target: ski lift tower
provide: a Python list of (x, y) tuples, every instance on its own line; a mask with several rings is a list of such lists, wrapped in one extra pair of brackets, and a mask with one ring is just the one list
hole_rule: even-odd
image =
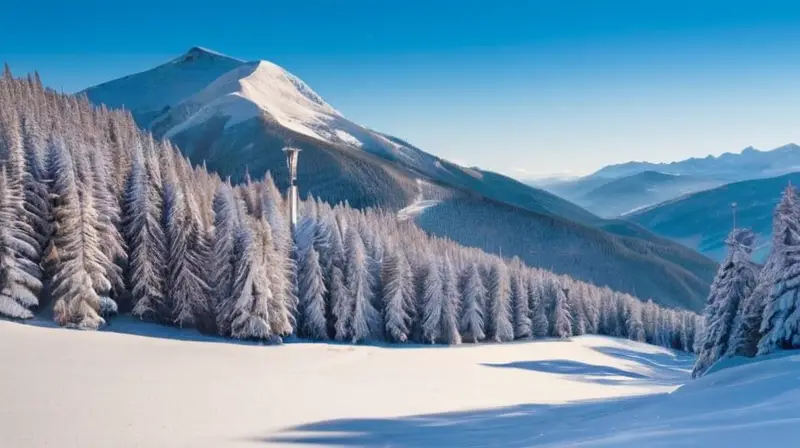
[(299, 148), (287, 147), (282, 150), (286, 153), (289, 175), (289, 187), (287, 191), (287, 199), (289, 210), (290, 226), (293, 235), (294, 233), (297, 222), (297, 188), (296, 184), (297, 172), (297, 162), (300, 150)]

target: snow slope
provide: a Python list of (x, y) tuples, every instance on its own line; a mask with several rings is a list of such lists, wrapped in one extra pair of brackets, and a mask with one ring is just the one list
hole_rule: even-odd
[(510, 344), (450, 347), (406, 346), (383, 347), (293, 342), (280, 347), (237, 344), (183, 330), (116, 318), (107, 331), (83, 332), (0, 321), (0, 385), (0, 429), (4, 446), (14, 447), (253, 446), (309, 446), (566, 447), (722, 447), (785, 446), (800, 437), (800, 354), (785, 353), (763, 360), (731, 360), (699, 380), (688, 380), (692, 357), (649, 345), (600, 336)]

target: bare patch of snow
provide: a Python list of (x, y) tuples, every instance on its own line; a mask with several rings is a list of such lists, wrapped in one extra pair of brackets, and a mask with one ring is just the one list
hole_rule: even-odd
[(354, 136), (340, 129), (336, 129), (334, 132), (337, 137), (343, 142), (352, 146), (359, 147), (363, 146), (363, 143)]

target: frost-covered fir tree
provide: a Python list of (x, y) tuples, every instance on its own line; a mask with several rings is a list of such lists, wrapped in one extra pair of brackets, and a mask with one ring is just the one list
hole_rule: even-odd
[(762, 337), (761, 328), (765, 306), (770, 295), (784, 259), (785, 251), (783, 244), (785, 236), (785, 227), (792, 223), (785, 218), (792, 216), (790, 211), (787, 215), (787, 208), (792, 205), (784, 199), (785, 205), (777, 207), (773, 215), (772, 238), (771, 250), (763, 267), (758, 275), (755, 288), (751, 294), (745, 298), (740, 306), (729, 343), (728, 356), (739, 356), (752, 357), (756, 355), (758, 350), (758, 344)]
[(68, 150), (62, 146), (55, 155), (56, 167), (52, 192), (55, 199), (54, 210), (55, 233), (53, 237), (53, 251), (52, 294), (54, 301), (54, 319), (59, 325), (72, 326), (82, 329), (96, 329), (106, 322), (101, 316), (101, 300), (95, 289), (99, 284), (101, 288), (106, 288), (108, 281), (103, 275), (102, 263), (98, 256), (101, 243), (96, 232), (96, 216), (89, 188), (80, 189), (73, 160)]
[(245, 339), (268, 340), (272, 335), (269, 312), (270, 291), (266, 274), (259, 265), (259, 245), (248, 226), (244, 223), (236, 229), (234, 248), (234, 255), (235, 261), (233, 286), (230, 296), (222, 304), (219, 318), (221, 322), (220, 328), (229, 329), (229, 336), (239, 339)]
[(173, 167), (169, 166), (165, 182), (164, 213), (165, 217), (168, 255), (167, 272), (167, 288), (172, 322), (179, 327), (195, 327), (202, 322), (209, 303), (209, 288), (201, 272), (202, 261), (197, 246), (198, 242), (192, 238), (193, 224), (187, 208), (187, 200)]
[(381, 273), (384, 322), (384, 329), (387, 339), (394, 342), (406, 342), (410, 335), (411, 317), (410, 313), (413, 306), (414, 294), (413, 276), (410, 265), (402, 252), (395, 248), (385, 257)]
[(552, 329), (551, 334), (556, 337), (561, 338), (567, 338), (572, 336), (572, 326), (568, 295), (569, 291), (556, 282), (552, 284), (555, 299), (553, 303), (553, 307), (552, 316), (550, 320), (552, 324)]
[(350, 226), (347, 232), (345, 241), (346, 265), (345, 283), (350, 303), (352, 307), (348, 310), (350, 315), (348, 336), (354, 343), (366, 340), (380, 334), (380, 320), (378, 312), (372, 305), (372, 292), (369, 277), (366, 255), (362, 240), (355, 226)]
[(421, 336), (423, 341), (432, 344), (442, 339), (441, 326), (442, 310), (444, 299), (442, 281), (438, 266), (437, 259), (430, 259), (425, 261), (422, 277), (422, 294), (421, 298), (422, 306), (422, 312), (420, 325), (421, 329)]
[(547, 336), (549, 331), (549, 323), (547, 317), (546, 306), (544, 302), (544, 296), (542, 290), (541, 280), (538, 274), (528, 274), (528, 285), (529, 307), (531, 311), (532, 319), (532, 336), (538, 338), (542, 338)]
[(778, 350), (800, 348), (800, 287), (800, 210), (797, 196), (794, 189), (790, 184), (785, 191), (776, 211), (776, 219), (781, 220), (780, 229), (779, 246), (771, 248), (778, 253), (779, 258), (777, 262), (778, 271), (774, 278), (772, 287), (763, 311), (761, 330), (762, 337), (758, 345), (758, 355), (769, 354)]
[(522, 339), (531, 337), (532, 333), (532, 323), (530, 313), (528, 292), (527, 289), (527, 283), (523, 277), (521, 262), (517, 259), (513, 261), (514, 267), (511, 272), (510, 279), (510, 288), (511, 300), (513, 308), (514, 328), (514, 335), (515, 339)]
[(318, 252), (311, 246), (300, 255), (300, 265), (298, 270), (299, 284), (299, 313), (298, 320), (300, 336), (321, 340), (328, 340), (327, 329), (325, 296), (326, 292), (322, 270), (320, 265)]
[(294, 319), (292, 313), (295, 306), (294, 300), (287, 295), (295, 293), (287, 291), (288, 280), (282, 277), (293, 274), (288, 270), (284, 270), (284, 266), (280, 260), (284, 256), (289, 257), (288, 253), (283, 252), (273, 243), (273, 236), (269, 222), (264, 216), (247, 220), (252, 230), (257, 246), (257, 266), (264, 283), (263, 288), (269, 290), (268, 298), (269, 318), (272, 333), (279, 336), (289, 336), (293, 331)]
[(458, 318), (460, 305), (459, 300), (459, 292), (457, 286), (457, 280), (453, 266), (449, 258), (446, 256), (441, 265), (440, 273), (442, 278), (442, 288), (441, 329), (441, 342), (449, 344), (461, 344), (461, 338), (458, 327)]
[(487, 302), (489, 329), (489, 338), (496, 342), (510, 341), (514, 339), (514, 330), (512, 322), (512, 312), (510, 300), (510, 291), (509, 280), (506, 266), (499, 261), (494, 261), (489, 270), (486, 284), (487, 288)]
[(133, 314), (139, 318), (169, 323), (171, 312), (167, 304), (166, 278), (167, 269), (167, 248), (166, 239), (162, 225), (163, 211), (163, 200), (156, 156), (152, 148), (145, 154), (138, 145), (134, 150), (133, 165), (126, 184), (124, 203), (124, 228), (127, 244), (131, 248), (129, 282), (132, 290)]
[(717, 275), (712, 285), (704, 315), (706, 329), (697, 356), (693, 372), (694, 377), (701, 375), (715, 362), (721, 358), (728, 351), (728, 342), (732, 332), (735, 318), (741, 302), (750, 295), (755, 285), (757, 270), (750, 259), (755, 234), (746, 229), (733, 229), (726, 242), (729, 248), (727, 257), (720, 265)]
[(469, 263), (462, 277), (461, 282), (462, 311), (459, 328), (464, 341), (476, 343), (485, 338), (485, 325), (484, 321), (485, 311), (486, 291), (479, 273), (477, 267), (476, 263)]
[(32, 308), (38, 305), (38, 295), (42, 285), (36, 276), (30, 274), (20, 263), (19, 251), (31, 251), (35, 250), (27, 242), (18, 238), (18, 227), (25, 224), (18, 221), (19, 206), (21, 202), (20, 193), (9, 181), (5, 168), (0, 168), (0, 315), (13, 318), (27, 319), (33, 317)]
[(217, 330), (222, 334), (229, 334), (228, 319), (219, 319), (221, 306), (228, 300), (232, 293), (236, 261), (234, 247), (237, 231), (242, 224), (239, 210), (230, 185), (222, 183), (217, 190), (213, 198), (214, 226), (212, 266), (210, 274), (213, 308), (217, 317)]

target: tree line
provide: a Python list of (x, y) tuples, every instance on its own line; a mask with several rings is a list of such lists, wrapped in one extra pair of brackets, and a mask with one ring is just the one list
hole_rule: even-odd
[(650, 301), (643, 303), (632, 296), (525, 265), (519, 258), (505, 259), (425, 233), (411, 222), (383, 209), (353, 209), (347, 203), (332, 205), (311, 197), (302, 202), (302, 215), (294, 236), (287, 219), (284, 200), (270, 175), (235, 185), (191, 163), (168, 141), (160, 141), (137, 129), (129, 113), (90, 105), (86, 99), (45, 89), (36, 74), (16, 80), (6, 67), (0, 87), (0, 315), (21, 320), (51, 313), (58, 325), (95, 330), (121, 312), (152, 321), (240, 339), (278, 340), (291, 335), (317, 340), (413, 342), (451, 344), (593, 334), (605, 334), (691, 351), (701, 324), (699, 317), (687, 311), (663, 308)]

